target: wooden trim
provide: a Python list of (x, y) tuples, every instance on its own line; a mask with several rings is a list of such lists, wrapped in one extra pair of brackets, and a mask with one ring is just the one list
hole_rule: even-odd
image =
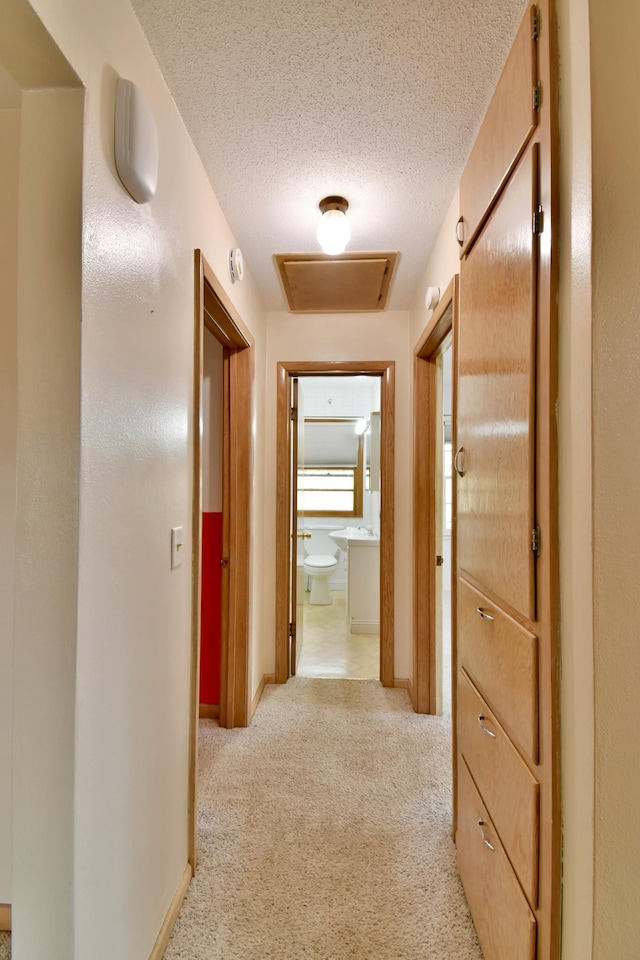
[[(395, 269), (399, 256), (398, 251), (386, 251), (382, 252), (368, 251), (366, 252), (347, 252), (337, 255), (330, 255), (322, 253), (294, 253), (274, 254), (274, 258), (287, 300), (289, 312), (293, 314), (312, 315), (336, 313), (361, 313), (380, 312), (386, 309), (388, 296), (395, 273)], [(301, 308), (295, 307), (296, 291), (291, 286), (290, 279), (287, 273), (287, 263), (327, 263), (331, 275), (318, 280), (318, 294), (324, 285), (330, 284), (334, 287), (344, 291), (343, 282), (330, 267), (342, 261), (358, 264), (371, 260), (386, 261), (387, 266), (384, 272), (377, 303), (373, 306), (370, 304), (356, 307), (340, 305), (334, 296), (331, 306), (312, 308), (307, 307)], [(351, 295), (353, 282), (356, 278), (351, 275)]]
[(199, 711), (200, 643), (201, 521), (201, 482), (203, 339), (205, 325), (223, 346), (223, 546), (228, 562), (222, 580), (222, 624), (220, 725), (225, 727), (246, 726), (249, 721), (249, 625), (251, 546), (251, 489), (253, 462), (252, 414), (253, 410), (254, 358), (253, 340), (223, 288), (200, 251), (196, 249), (194, 277), (194, 373), (193, 396), (192, 583), (189, 774), (188, 791), (188, 859), (194, 873), (196, 868), (197, 746)]
[(236, 350), (230, 357), (230, 400), (231, 404), (230, 427), (232, 441), (230, 452), (230, 515), (229, 578), (229, 623), (230, 673), (233, 678), (233, 706), (231, 715), (227, 712), (226, 727), (247, 726), (249, 719), (249, 630), (251, 555), (251, 483), (253, 472), (253, 437), (252, 432), (254, 393), (254, 349)]
[(162, 960), (175, 923), (178, 916), (192, 877), (192, 869), (190, 864), (187, 864), (175, 892), (161, 928), (153, 948), (150, 955), (149, 960)]
[(392, 686), (395, 668), (394, 624), (395, 620), (394, 547), (394, 518), (395, 488), (394, 479), (395, 457), (395, 363), (389, 363), (382, 373), (381, 384), (380, 493), (380, 679), (384, 687)]
[(206, 704), (201, 703), (199, 706), (199, 719), (218, 719), (220, 715), (220, 705)]
[(414, 355), (423, 359), (429, 359), (438, 355), (439, 349), (443, 344), (452, 329), (452, 318), (449, 314), (450, 309), (452, 310), (456, 294), (459, 274), (455, 274), (438, 302), (419, 339), (414, 350)]
[(194, 269), (194, 361), (192, 418), (193, 430), (192, 515), (192, 573), (191, 596), (191, 651), (188, 798), (188, 860), (191, 871), (195, 873), (197, 861), (196, 843), (197, 817), (198, 733), (200, 670), (201, 564), (201, 460), (202, 438), (201, 433), (202, 411), (204, 282), (204, 264), (200, 252), (196, 249)]
[(290, 607), (289, 588), (291, 580), (290, 557), (290, 510), (291, 488), (289, 449), (291, 442), (290, 397), (290, 376), (285, 366), (279, 362), (277, 369), (277, 441), (276, 529), (276, 683), (285, 683), (289, 675), (289, 625)]
[(11, 904), (0, 904), (0, 931), (5, 932), (11, 931)]
[[(451, 336), (454, 362), (456, 345), (453, 331), (457, 331), (458, 279), (457, 273), (452, 279), (423, 331), (414, 350), (414, 468), (413, 597), (413, 679), (416, 711), (420, 713), (437, 713), (436, 638), (436, 507), (435, 502), (436, 480), (435, 474), (436, 446), (439, 436), (435, 421), (438, 404), (436, 359), (442, 353), (447, 341)], [(455, 623), (452, 615), (452, 665), (455, 642)], [(452, 438), (455, 443), (455, 397), (452, 420)], [(452, 550), (455, 538), (455, 509), (452, 518)], [(454, 580), (452, 555), (452, 592)]]
[(392, 687), (394, 682), (394, 507), (395, 423), (395, 363), (391, 361), (302, 361), (278, 363), (277, 372), (276, 559), (276, 667), (275, 682), (284, 683), (288, 680), (290, 549), (289, 509), (291, 493), (289, 471), (291, 433), (289, 409), (290, 405), (290, 379), (295, 376), (318, 375), (354, 376), (359, 374), (381, 376), (381, 413), (380, 568), (380, 679), (384, 686)]
[(396, 688), (405, 689), (408, 693), (415, 710), (414, 699), (414, 691), (412, 681), (408, 678), (399, 678), (395, 677), (393, 685), (395, 689)]
[(252, 700), (250, 710), (250, 720), (252, 720), (263, 693), (264, 689), (267, 684), (274, 684), (276, 681), (275, 674), (264, 674), (259, 684), (256, 692)]
[[(200, 257), (204, 279), (212, 291), (204, 291), (203, 302), (209, 318), (214, 317), (216, 326), (237, 349), (254, 346), (254, 339), (242, 320), (241, 316), (214, 272), (199, 249), (195, 255)], [(218, 301), (219, 306), (214, 306), (214, 300)], [(222, 339), (212, 330), (212, 332), (218, 339)], [(215, 298), (211, 298), (211, 292), (215, 293)]]
[[(222, 545), (223, 557), (230, 558), (230, 469), (231, 447), (230, 406), (230, 350), (224, 346), (223, 351), (223, 460), (222, 483)], [(229, 615), (230, 603), (229, 596), (230, 588), (229, 568), (222, 567), (221, 585), (220, 670), (220, 709), (219, 718), (221, 726), (226, 726), (227, 718), (231, 715), (233, 700), (233, 691), (229, 692), (229, 677), (230, 673), (229, 656)]]

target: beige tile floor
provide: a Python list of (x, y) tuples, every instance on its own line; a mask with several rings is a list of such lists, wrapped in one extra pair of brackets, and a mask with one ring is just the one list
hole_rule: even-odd
[(309, 594), (305, 592), (303, 620), (303, 636), (302, 649), (297, 671), (297, 676), (312, 677), (362, 679), (379, 679), (379, 635), (350, 634), (347, 616), (345, 591), (332, 591), (332, 603), (328, 605), (309, 605)]

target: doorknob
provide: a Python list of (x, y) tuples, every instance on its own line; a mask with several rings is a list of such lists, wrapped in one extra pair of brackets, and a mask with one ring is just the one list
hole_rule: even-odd
[(463, 477), (466, 471), (464, 460), (465, 452), (464, 447), (460, 446), (455, 455), (454, 460), (454, 466), (459, 476)]

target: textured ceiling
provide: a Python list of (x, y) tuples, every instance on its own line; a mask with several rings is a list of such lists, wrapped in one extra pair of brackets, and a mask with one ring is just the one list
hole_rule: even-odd
[(399, 250), (400, 259), (388, 307), (408, 308), (527, 3), (522, 0), (233, 0), (133, 0), (133, 5), (251, 271), (270, 310), (287, 309), (272, 254), (318, 250), (315, 234), (320, 198), (336, 193), (348, 198), (352, 237), (348, 250)]

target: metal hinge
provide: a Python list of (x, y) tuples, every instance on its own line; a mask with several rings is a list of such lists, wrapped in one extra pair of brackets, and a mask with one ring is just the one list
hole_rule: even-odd
[(288, 634), (290, 638), (294, 638), (296, 635), (295, 623), (291, 622), (289, 624), (289, 630)]
[(532, 223), (532, 232), (535, 234), (542, 234), (544, 229), (544, 213), (543, 209), (540, 205), (537, 210), (533, 212)]
[(436, 559), (436, 566), (443, 566), (444, 562), (444, 560), (443, 556), (437, 554)]
[(538, 40), (540, 36), (541, 26), (541, 22), (540, 11), (538, 7), (534, 7), (532, 15), (532, 40)]
[(531, 548), (537, 557), (540, 553), (541, 533), (540, 528), (537, 524), (532, 530), (531, 539)]
[(290, 411), (290, 417), (291, 421), (297, 421), (297, 409), (296, 407), (292, 407)]
[(533, 88), (533, 110), (536, 111), (540, 110), (542, 99), (542, 83), (538, 82)]

